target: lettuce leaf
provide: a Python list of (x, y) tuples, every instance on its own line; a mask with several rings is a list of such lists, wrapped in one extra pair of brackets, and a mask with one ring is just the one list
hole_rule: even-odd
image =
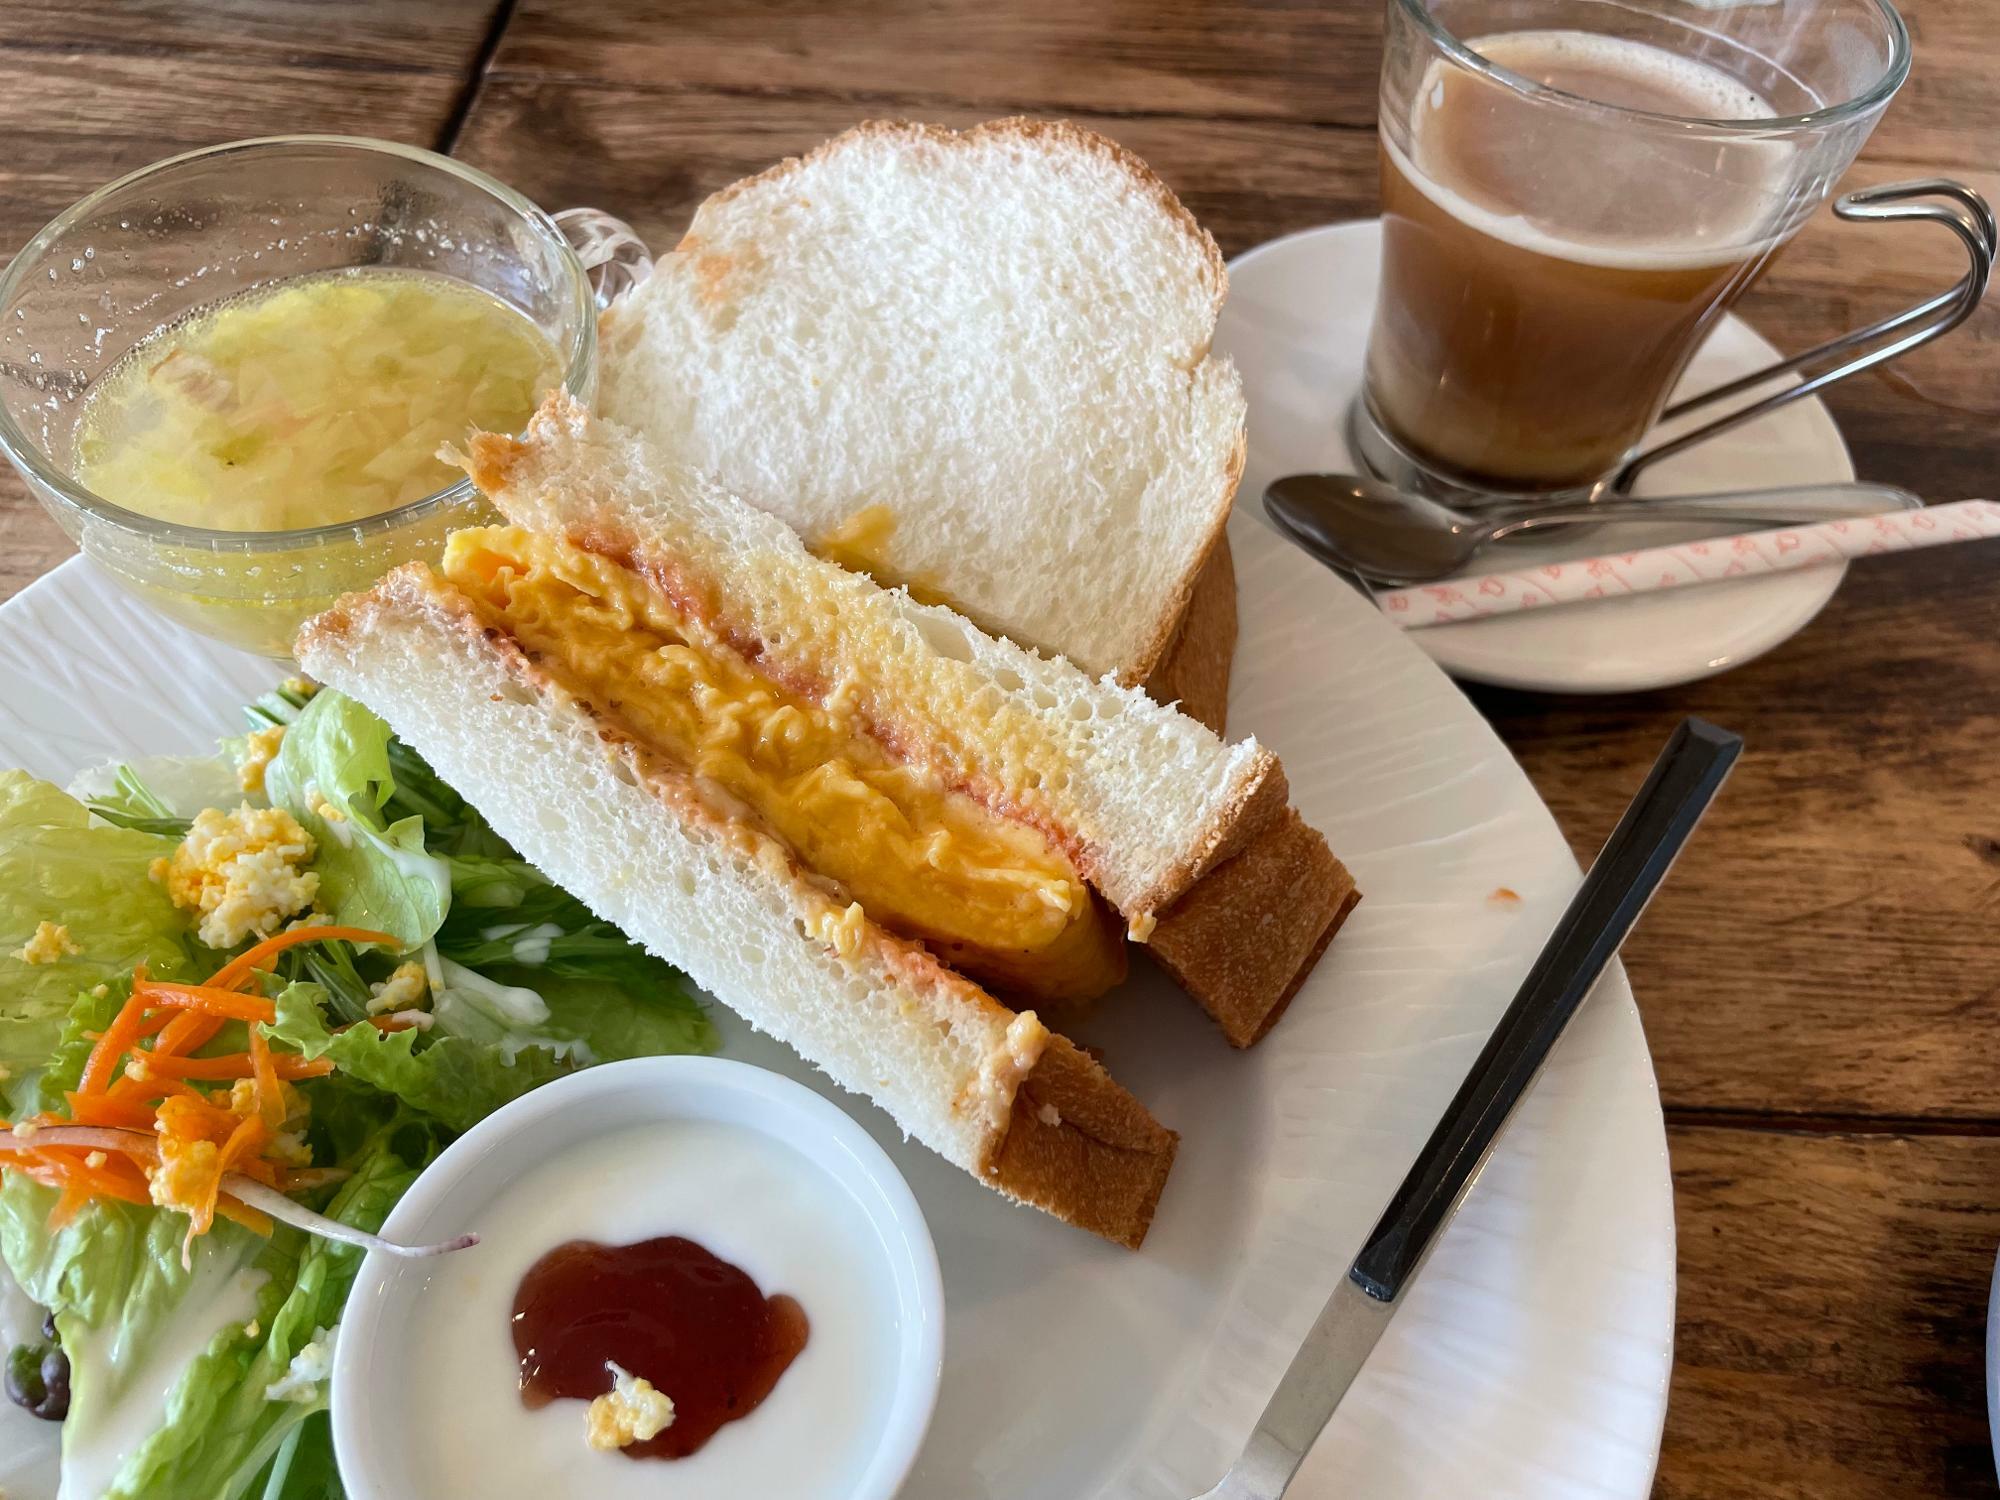
[[(122, 1468), (109, 1500), (157, 1496), (305, 1495), (314, 1493), (312, 1472), (298, 1463), (304, 1424), (327, 1407), (328, 1380), (292, 1380), (298, 1395), (272, 1400), (268, 1390), (297, 1369), (292, 1362), (325, 1330), (335, 1328), (363, 1255), (357, 1248), (308, 1238), (292, 1260), (290, 1277), (269, 1263), (283, 1252), (274, 1237), (272, 1249), (258, 1264), (272, 1274), (262, 1290), (254, 1336), (241, 1326), (224, 1329), (194, 1361), (168, 1397), (165, 1420)], [(357, 1228), (376, 1230), (436, 1149), (436, 1137), (399, 1113), (377, 1127), (344, 1164), (354, 1172), (323, 1211)], [(272, 1489), (281, 1458), (287, 1472)], [(415, 1141), (414, 1160), (399, 1153)]]
[(100, 766), (78, 773), (66, 791), (85, 803), (96, 816), (117, 826), (183, 838), (193, 817), (206, 807), (231, 808), (243, 800), (260, 801), (240, 790), (235, 759), (215, 756), (159, 756)]
[(548, 1009), (536, 1030), (558, 1046), (580, 1043), (594, 1060), (714, 1050), (716, 1037), (695, 987), (675, 968), (645, 951), (530, 864), (510, 857), (452, 856), (449, 861), (453, 891), (452, 908), (435, 939), (439, 957), (503, 985), (535, 990)]
[(461, 1131), (510, 1100), (573, 1069), (547, 1048), (531, 1046), (512, 1051), (495, 1042), (464, 1036), (429, 1036), (415, 1029), (385, 1033), (365, 1024), (336, 1032), (327, 1027), (324, 992), (317, 984), (301, 982), (290, 985), (278, 995), (272, 1035), (311, 1058), (331, 1055), (341, 1073), (393, 1095), (452, 1130)]
[[(279, 753), (264, 773), (270, 802), (293, 813), (319, 846), (312, 867), (320, 876), (320, 905), (336, 923), (392, 933), (406, 952), (423, 946), (443, 923), (450, 901), (450, 876), (443, 860), (426, 852), (424, 819), (414, 812), (390, 822), (386, 810), (395, 789), (389, 750), (392, 735), (386, 723), (354, 700), (328, 689), (315, 696), (287, 729)], [(329, 806), (341, 816), (327, 819), (320, 810)]]
[[(9, 1173), (0, 1187), (0, 1252), (30, 1297), (53, 1311), (71, 1364), (72, 1408), (62, 1427), (66, 1468), (82, 1486), (113, 1499), (189, 1495), (297, 1500), (337, 1494), (324, 1438), (325, 1383), (314, 1384), (300, 1400), (269, 1400), (265, 1395), (319, 1329), (336, 1327), (361, 1252), (278, 1226), (268, 1241), (223, 1221), (195, 1242), (191, 1270), (180, 1264), (186, 1218), (172, 1211), (107, 1202), (91, 1203), (60, 1231), (47, 1226), (55, 1192)], [(352, 1171), (321, 1211), (354, 1226), (376, 1230), (417, 1173), (442, 1148), (443, 1132), (389, 1095), (337, 1075), (301, 1085), (312, 1106), (310, 1136), (316, 1160)], [(52, 1092), (73, 1084), (88, 1046), (81, 1034), (107, 1023), (119, 999), (80, 995), (67, 1023), (72, 1044), (60, 1051), (44, 1083)]]
[[(142, 961), (158, 977), (177, 977), (190, 966), (186, 920), (147, 873), (153, 860), (174, 850), (173, 838), (94, 823), (83, 805), (50, 784), (10, 770), (0, 773), (0, 1063), (10, 1075), (4, 1085), (10, 1109), (17, 1108), (60, 1040), (65, 1019), (78, 992), (105, 981), (125, 977)], [(14, 956), (44, 920), (63, 924), (82, 953), (44, 964), (29, 964)]]
[(718, 1044), (717, 1033), (687, 980), (669, 968), (668, 978), (651, 991), (633, 991), (589, 977), (570, 978), (554, 972), (500, 965), (482, 971), (489, 981), (534, 989), (546, 1006), (546, 1014), (533, 1031), (548, 1044), (583, 1061), (598, 1063), (652, 1055), (714, 1052)]
[[(360, 1021), (389, 955), (328, 942), (285, 954), (273, 1036), (311, 1057), (332, 1056), (338, 1071), (307, 1083), (314, 1161), (352, 1171), (322, 1212), (373, 1229), (444, 1141), (520, 1094), (590, 1061), (714, 1049), (717, 1038), (692, 985), (530, 866), (383, 721), (335, 691), (306, 699), (282, 689), (250, 706), (252, 722), (289, 725), (265, 789), (315, 835), (322, 907), (335, 922), (390, 931), (410, 954), (422, 950), (433, 981), (433, 1027), (386, 1034)], [(360, 1256), (280, 1226), (267, 1241), (223, 1222), (195, 1243), (192, 1271), (181, 1268), (184, 1216), (143, 1206), (92, 1203), (59, 1232), (47, 1226), (54, 1193), (13, 1174), (0, 1174), (0, 1255), (36, 1301), (53, 1310), (72, 1359), (72, 1414), (63, 1426), (66, 1469), (84, 1489), (113, 1498), (193, 1494), (225, 1500), (338, 1500), (323, 1382), (289, 1380), (304, 1400), (267, 1398), (322, 1330), (335, 1328)], [(103, 806), (99, 818), (54, 788), (16, 773), (0, 775), (0, 1059), (13, 1073), (15, 1109), (57, 1109), (142, 962), (161, 977), (197, 977), (214, 964), (147, 870), (173, 847), (194, 804), (232, 806), (233, 761), (225, 757), (113, 767), (78, 785)], [(43, 919), (65, 923), (84, 955), (35, 967), (9, 957)]]
[(346, 1492), (338, 1472), (333, 1445), (330, 1418), (326, 1412), (315, 1412), (291, 1430), (247, 1500), (346, 1500)]

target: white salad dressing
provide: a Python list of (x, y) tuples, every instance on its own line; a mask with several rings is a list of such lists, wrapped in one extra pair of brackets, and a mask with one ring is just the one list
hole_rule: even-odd
[(563, 935), (564, 929), (557, 924), (547, 922), (531, 926), (523, 923), (505, 923), (482, 929), (480, 935), (485, 942), (511, 941), (511, 959), (518, 965), (534, 967), (546, 964), (550, 958), (552, 940)]
[(129, 1457), (164, 1424), (167, 1399), (192, 1361), (206, 1349), (216, 1333), (228, 1326), (245, 1324), (255, 1313), (266, 1273), (245, 1267), (237, 1255), (215, 1252), (206, 1244), (197, 1247), (195, 1271), (170, 1318), (148, 1327), (143, 1347), (121, 1347), (127, 1330), (115, 1316), (107, 1328), (65, 1330), (73, 1370), (84, 1368), (115, 1375), (116, 1390), (102, 1393), (85, 1407), (98, 1420), (93, 1424), (81, 1422), (75, 1409), (63, 1424), (62, 1484), (57, 1500), (97, 1500), (108, 1491)]
[[(899, 1344), (895, 1296), (871, 1222), (853, 1197), (789, 1147), (748, 1128), (688, 1119), (610, 1132), (558, 1154), (510, 1183), (475, 1217), (482, 1243), (409, 1272), (426, 1276), (415, 1313), (386, 1364), (402, 1388), (380, 1391), (376, 1435), (406, 1451), (406, 1494), (479, 1496), (481, 1500), (744, 1500), (748, 1497), (833, 1500), (849, 1495), (880, 1443), (896, 1384)], [(797, 1297), (811, 1323), (808, 1344), (763, 1404), (746, 1419), (727, 1424), (696, 1455), (677, 1461), (641, 1460), (586, 1445), (586, 1402), (561, 1399), (533, 1412), (521, 1402), (509, 1320), (521, 1276), (544, 1254), (572, 1238), (623, 1244), (669, 1234), (684, 1235), (744, 1269), (765, 1293)]]
[(421, 879), (429, 882), (436, 890), (441, 907), (449, 907), (451, 892), (450, 867), (446, 860), (417, 849), (400, 848), (370, 833), (370, 844), (388, 860), (400, 875), (407, 879)]
[(563, 935), (563, 929), (555, 923), (543, 923), (524, 930), (513, 939), (512, 956), (515, 963), (525, 966), (540, 966), (548, 963), (552, 940)]

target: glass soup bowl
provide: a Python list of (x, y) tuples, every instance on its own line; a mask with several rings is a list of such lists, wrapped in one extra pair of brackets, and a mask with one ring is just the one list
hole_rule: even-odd
[(136, 343), (194, 311), (280, 279), (357, 267), (436, 273), (470, 283), (527, 315), (556, 352), (567, 389), (586, 402), (595, 394), (597, 303), (589, 273), (555, 219), (497, 180), (444, 156), (361, 137), (295, 136), (237, 142), (169, 158), (103, 187), (66, 211), (33, 238), (0, 277), (0, 449), (83, 553), (124, 586), (198, 632), (260, 654), (287, 658), (296, 627), (342, 592), (366, 586), (396, 563), (437, 556), (448, 531), (495, 518), (469, 479), (361, 520), (282, 531), (219, 530), (161, 520), (112, 504), (75, 480), (72, 451), (87, 392)]

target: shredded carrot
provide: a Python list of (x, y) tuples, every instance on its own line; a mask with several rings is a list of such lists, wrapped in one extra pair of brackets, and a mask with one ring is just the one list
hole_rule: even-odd
[(261, 1211), (242, 1204), (225, 1193), (219, 1197), (215, 1209), (217, 1215), (233, 1222), (261, 1236), (268, 1238), (274, 1227), (271, 1219)]
[[(254, 1062), (250, 1053), (232, 1053), (209, 1057), (185, 1057), (143, 1053), (149, 1073), (158, 1078), (222, 1081), (254, 1077)], [(326, 1057), (311, 1061), (298, 1054), (273, 1053), (271, 1062), (275, 1077), (290, 1081), (327, 1075), (334, 1069), (333, 1059)]]
[(0, 1153), (9, 1166), (48, 1186), (64, 1189), (74, 1184), (88, 1193), (144, 1204), (152, 1200), (142, 1176), (136, 1183), (128, 1176), (89, 1167), (82, 1158), (51, 1147), (39, 1148), (10, 1148)]
[(148, 1055), (145, 1059), (147, 1070), (144, 1080), (133, 1077), (130, 1062), (125, 1074), (113, 1084), (105, 1097), (123, 1103), (144, 1103), (150, 1105), (173, 1095), (192, 1096), (206, 1103), (206, 1097), (188, 1085), (171, 1076), (164, 1076), (151, 1070), (152, 1059)]
[(262, 1026), (254, 1023), (249, 1027), (249, 1049), (258, 1113), (267, 1129), (274, 1132), (282, 1128), (286, 1112), (281, 1093), (279, 1080)]
[(78, 1212), (92, 1200), (94, 1195), (74, 1181), (66, 1181), (60, 1190), (60, 1196), (48, 1219), (49, 1228), (58, 1231), (72, 1221)]
[(148, 1201), (150, 1197), (143, 1176), (131, 1170), (129, 1157), (106, 1152), (101, 1166), (92, 1166), (87, 1159), (88, 1153), (81, 1148), (41, 1148), (40, 1154), (61, 1167), (70, 1180), (88, 1191), (104, 1195), (125, 1197), (129, 1201)]
[(275, 1019), (275, 1007), (270, 1000), (213, 984), (189, 985), (150, 981), (134, 989), (135, 997), (143, 994), (149, 1006), (167, 1005), (216, 1017), (269, 1022)]
[(66, 1094), (72, 1122), (82, 1125), (152, 1131), (156, 1112), (151, 1104), (125, 1096), (102, 1095), (89, 1097), (73, 1091)]
[[(84, 1034), (92, 1044), (75, 1089), (67, 1093), (68, 1117), (42, 1113), (20, 1126), (27, 1138), (15, 1137), (0, 1149), (0, 1166), (58, 1190), (50, 1226), (68, 1225), (88, 1202), (97, 1198), (178, 1208), (189, 1216), (182, 1263), (189, 1265), (193, 1241), (221, 1216), (263, 1235), (273, 1232), (271, 1217), (222, 1191), (222, 1178), (233, 1173), (279, 1191), (305, 1191), (346, 1175), (322, 1169), (294, 1170), (269, 1151), (289, 1112), (284, 1083), (331, 1074), (333, 1060), (273, 1051), (266, 1028), (275, 1021), (275, 1004), (252, 983), (283, 951), (303, 942), (335, 940), (395, 947), (395, 938), (372, 930), (328, 925), (293, 929), (255, 944), (201, 984), (150, 980), (143, 964), (134, 969), (132, 991), (102, 1032)], [(97, 1146), (34, 1141), (30, 1126), (85, 1126), (119, 1133)], [(194, 1056), (236, 1019), (248, 1023), (248, 1049), (212, 1057)], [(216, 1083), (249, 1080), (254, 1109), (244, 1116), (241, 1092), (197, 1090), (188, 1080)], [(410, 1023), (374, 1017), (383, 1031), (407, 1030)]]
[(258, 1116), (247, 1116), (237, 1123), (221, 1150), (217, 1162), (218, 1176), (234, 1171), (245, 1154), (261, 1147), (270, 1132)]
[(369, 1017), (368, 1021), (382, 1032), (391, 1034), (412, 1029), (416, 1023), (385, 1015)]
[[(176, 1010), (168, 1009), (149, 1014), (136, 1028), (136, 1034), (140, 1038), (156, 1035), (162, 1030), (180, 1013)], [(85, 1030), (80, 1033), (82, 1038), (95, 1042), (101, 1038), (104, 1033), (97, 1031)]]
[(189, 1242), (198, 1234), (207, 1232), (216, 1213), (221, 1177), (234, 1170), (238, 1159), (262, 1144), (267, 1132), (261, 1119), (253, 1115), (242, 1118), (236, 1125), (216, 1156), (212, 1175), (203, 1194), (199, 1208), (190, 1213)]
[(318, 941), (343, 940), (359, 944), (373, 944), (394, 948), (400, 945), (392, 935), (372, 930), (328, 925), (328, 926), (291, 928), (263, 940), (228, 962), (209, 979), (208, 984), (222, 988), (238, 988), (258, 970), (267, 970), (278, 954), (300, 943)]
[(143, 997), (144, 984), (135, 984), (132, 993), (91, 1051), (80, 1078), (78, 1092), (86, 1096), (104, 1093), (116, 1072), (119, 1058), (137, 1042), (138, 1027), (143, 1021), (147, 1003)]
[(279, 1174), (279, 1167), (268, 1158), (261, 1155), (247, 1158), (237, 1163), (234, 1169), (236, 1173), (249, 1177), (268, 1186), (276, 1187)]
[(227, 1023), (227, 1018), (205, 1015), (191, 1011), (172, 1012), (172, 1019), (160, 1033), (152, 1050), (152, 1056), (179, 1055), (191, 1052), (211, 1041)]

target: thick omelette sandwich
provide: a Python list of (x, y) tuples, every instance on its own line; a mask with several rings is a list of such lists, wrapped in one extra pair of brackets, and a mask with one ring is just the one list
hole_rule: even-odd
[(439, 568), (410, 564), (307, 624), (297, 643), (302, 666), (378, 711), (546, 873), (748, 1019), (893, 1115), (902, 1129), (1003, 1193), (1130, 1246), (1144, 1237), (1177, 1142), (1099, 1063), (1046, 1026), (1037, 1013), (1100, 994), (1124, 977), (1128, 939), (1143, 942), (1241, 1046), (1268, 1030), (1356, 897), (1345, 871), (1290, 808), (1279, 762), (1253, 739), (1233, 744), (1137, 691), (983, 634), (961, 617), (813, 556), (787, 526), (556, 394), (519, 438), (476, 435), (465, 466), (510, 524), (455, 533)]

